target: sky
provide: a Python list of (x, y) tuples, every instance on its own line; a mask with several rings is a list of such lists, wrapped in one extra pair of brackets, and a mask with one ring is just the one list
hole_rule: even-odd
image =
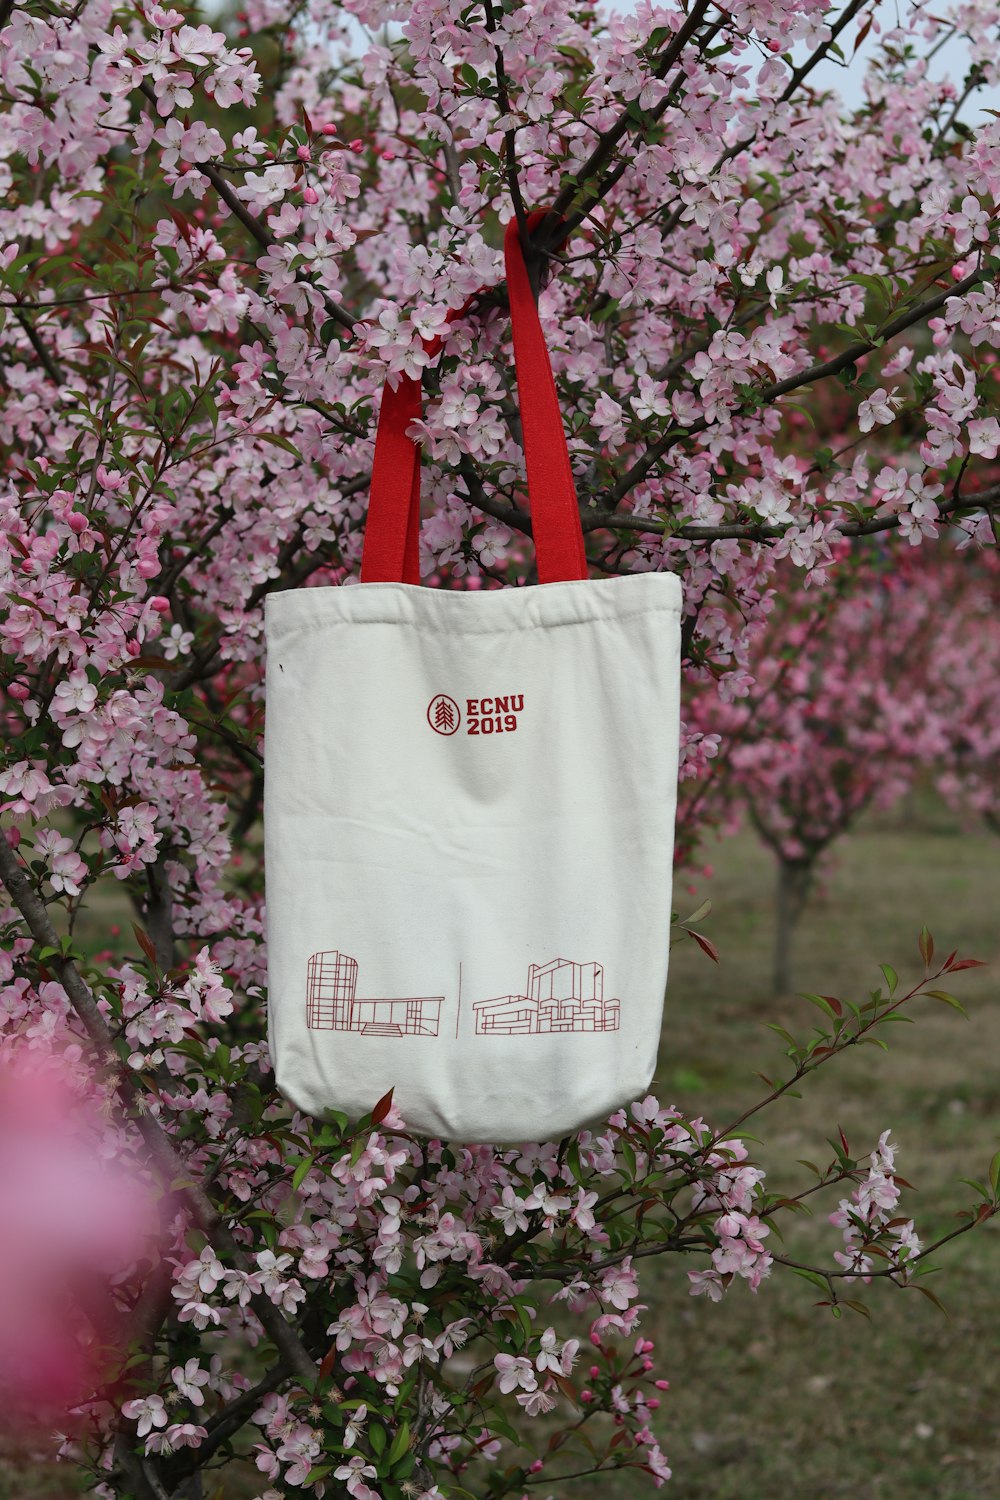
[[(873, 25), (855, 58), (850, 55), (861, 22), (860, 18), (847, 28), (842, 44), (849, 61), (848, 67), (831, 57), (820, 63), (810, 76), (813, 84), (820, 89), (830, 89), (838, 92), (848, 109), (855, 109), (864, 103), (862, 83), (865, 70), (865, 60), (877, 46), (878, 39)], [(937, 80), (949, 79), (960, 85), (967, 71), (968, 57), (965, 44), (960, 39), (951, 41), (938, 52), (932, 63), (931, 76)], [(875, 22), (885, 30), (889, 30), (908, 14), (910, 7), (906, 0), (879, 0), (874, 9)], [(605, 9), (625, 14), (635, 12), (635, 0), (601, 0)], [(800, 44), (792, 52), (793, 62), (797, 66), (807, 59), (810, 49)], [(972, 125), (981, 124), (974, 108), (969, 106), (964, 117)], [(359, 44), (364, 44), (362, 28), (351, 26), (356, 32)], [(997, 103), (984, 97), (982, 103)]]

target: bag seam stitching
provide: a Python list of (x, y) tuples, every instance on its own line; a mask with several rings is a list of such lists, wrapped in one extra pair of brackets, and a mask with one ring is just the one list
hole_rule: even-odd
[(506, 635), (601, 623), (619, 624), (653, 615), (670, 616), (679, 620), (682, 612), (677, 606), (660, 606), (648, 610), (631, 612), (627, 615), (600, 616), (585, 620), (569, 620), (475, 630), (464, 627), (456, 628), (411, 620), (379, 618), (308, 621), (275, 631), (273, 626), (268, 626), (268, 639), (275, 642), (288, 639), (295, 635), (351, 626), (386, 624), (456, 637), (471, 636)]

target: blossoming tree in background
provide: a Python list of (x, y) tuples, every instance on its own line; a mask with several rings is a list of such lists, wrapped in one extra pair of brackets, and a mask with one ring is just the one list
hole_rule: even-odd
[(777, 874), (773, 986), (778, 994), (792, 989), (792, 937), (829, 850), (868, 807), (889, 808), (905, 794), (920, 768), (947, 760), (959, 725), (976, 735), (973, 700), (946, 706), (941, 684), (948, 671), (942, 652), (942, 632), (954, 639), (994, 641), (998, 627), (980, 610), (971, 614), (965, 592), (977, 583), (974, 557), (909, 556), (883, 550), (868, 564), (848, 571), (819, 598), (794, 587), (794, 579), (779, 571), (773, 611), (749, 658), (755, 684), (748, 697), (730, 702), (692, 683), (688, 720), (720, 747), (708, 775), (691, 784), (688, 799), (682, 802), (682, 827), (699, 820), (718, 798), (729, 811), (744, 812), (776, 860)]
[[(0, 209), (3, 652), (3, 1057), (42, 1052), (105, 1121), (104, 1160), (134, 1163), (158, 1198), (157, 1242), (108, 1272), (112, 1305), (80, 1306), (64, 1333), (87, 1357), (65, 1447), (110, 1497), (191, 1494), (236, 1448), (254, 1457), (263, 1494), (522, 1495), (565, 1474), (638, 1466), (660, 1481), (669, 1473), (654, 1430), (662, 1376), (640, 1326), (638, 1270), (653, 1253), (690, 1256), (692, 1290), (720, 1298), (735, 1278), (755, 1289), (772, 1268), (767, 1235), (800, 1195), (770, 1193), (740, 1136), (744, 1118), (713, 1127), (649, 1098), (572, 1140), (500, 1152), (413, 1140), (386, 1099), (360, 1122), (304, 1120), (275, 1097), (263, 1038), (262, 603), (270, 589), (345, 583), (357, 573), (378, 396), (386, 377), (424, 373), (425, 512), (419, 541), (425, 579), (485, 588), (531, 576), (502, 279), (501, 224), (542, 204), (553, 210), (525, 246), (549, 335), (594, 575), (670, 567), (685, 581), (685, 655), (706, 690), (736, 701), (752, 691), (751, 633), (766, 620), (781, 558), (818, 594), (858, 537), (887, 532), (926, 548), (948, 527), (968, 549), (992, 546), (998, 484), (996, 195), (1000, 189), (1000, 121), (980, 106), (997, 80), (995, 4), (904, 8), (886, 31), (868, 3), (642, 6), (630, 17), (554, 2), (252, 0), (234, 28), (188, 7), (0, 2), (4, 194)], [(860, 1275), (919, 1288), (926, 1255), (901, 1212), (889, 1141), (865, 1160), (840, 1149), (823, 1177), (847, 1243), (824, 1267), (803, 1267), (838, 1314)], [(820, 1031), (789, 1045), (782, 1094), (966, 962), (923, 939), (919, 981), (855, 1004), (827, 999)], [(830, 57), (864, 69), (864, 104), (849, 111), (814, 82)], [(965, 76), (936, 82), (924, 56), (960, 34)], [(692, 723), (684, 747), (686, 776), (703, 775), (713, 743)], [(995, 1174), (957, 1233), (995, 1212)]]
[(965, 592), (960, 610), (942, 617), (939, 643), (935, 651), (938, 703), (948, 738), (938, 780), (939, 789), (967, 821), (982, 821), (995, 833), (1000, 833), (1000, 599), (1000, 581), (996, 552), (982, 552), (978, 573)]

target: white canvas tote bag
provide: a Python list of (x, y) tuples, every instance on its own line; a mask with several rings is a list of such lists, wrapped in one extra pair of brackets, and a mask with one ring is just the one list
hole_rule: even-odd
[(554, 1139), (645, 1093), (655, 1068), (668, 958), (677, 767), (681, 588), (672, 574), (652, 573), (588, 580), (580, 517), (551, 369), (514, 222), (505, 235), (506, 270), (539, 584), (473, 592), (419, 586), (419, 450), (404, 431), (420, 410), (420, 383), (405, 378), (383, 392), (360, 584), (272, 593), (266, 603), (265, 817), (270, 1046), (280, 1090), (304, 1112), (366, 1113), (390, 1089), (410, 1129), (463, 1143), (515, 1143)]

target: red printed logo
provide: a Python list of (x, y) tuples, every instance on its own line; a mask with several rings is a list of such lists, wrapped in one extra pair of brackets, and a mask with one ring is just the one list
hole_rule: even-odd
[(486, 735), (516, 732), (519, 722), (519, 716), (524, 708), (524, 694), (515, 694), (466, 699), (467, 731), (468, 735)]
[[(507, 694), (465, 699), (465, 732), (472, 737), (516, 732), (525, 703), (524, 694)], [(432, 698), (427, 711), (427, 721), (436, 733), (451, 736), (462, 726), (462, 711), (456, 701), (448, 695), (441, 693)]]
[(437, 694), (430, 702), (427, 712), (427, 718), (430, 725), (438, 734), (453, 735), (459, 727), (461, 716), (457, 703), (446, 694)]

